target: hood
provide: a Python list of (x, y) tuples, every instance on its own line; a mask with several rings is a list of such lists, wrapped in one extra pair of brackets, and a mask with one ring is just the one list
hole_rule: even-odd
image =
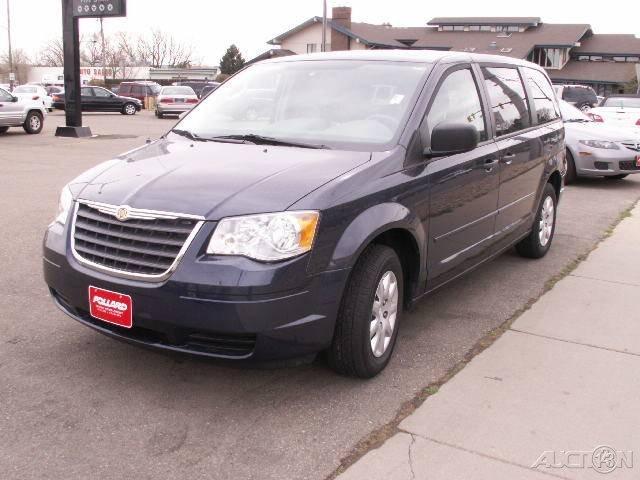
[(614, 126), (599, 122), (577, 123), (568, 122), (564, 124), (567, 137), (577, 141), (580, 140), (601, 140), (617, 142), (626, 141), (640, 141), (640, 128), (630, 126), (626, 127), (620, 126)]
[(368, 161), (372, 155), (368, 152), (361, 152), (208, 142), (191, 142), (171, 135), (171, 140), (164, 139), (128, 153), (86, 172), (69, 185), (76, 198), (116, 205), (126, 205), (137, 208), (197, 215), (213, 220), (235, 215), (282, 211), (324, 184)]

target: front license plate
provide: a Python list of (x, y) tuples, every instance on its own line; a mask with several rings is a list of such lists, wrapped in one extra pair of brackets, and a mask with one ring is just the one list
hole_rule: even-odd
[(89, 304), (91, 316), (99, 320), (112, 324), (127, 328), (132, 328), (132, 300), (130, 296), (123, 294), (99, 288), (93, 286), (89, 286)]

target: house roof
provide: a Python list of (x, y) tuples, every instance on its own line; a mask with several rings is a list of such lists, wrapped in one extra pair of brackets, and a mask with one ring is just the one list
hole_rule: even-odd
[(533, 26), (538, 24), (542, 21), (540, 17), (435, 17), (426, 24), (431, 25), (531, 25)]
[[(478, 53), (490, 53), (525, 58), (535, 46), (558, 47), (573, 47), (590, 30), (590, 26), (585, 24), (550, 24), (542, 23), (537, 28), (528, 30), (524, 32), (514, 33), (509, 36), (494, 32), (460, 32), (438, 31), (432, 28), (426, 29), (420, 39), (412, 46), (416, 48), (430, 48), (460, 50), (471, 49)], [(508, 51), (500, 51), (505, 48)]]
[(626, 83), (634, 79), (636, 75), (635, 64), (631, 63), (617, 62), (590, 62), (571, 60), (560, 70), (548, 70), (549, 75), (553, 81), (569, 81), (590, 82), (620, 84)]
[(580, 54), (621, 54), (640, 55), (640, 39), (632, 34), (594, 34), (582, 40), (581, 46), (575, 49), (574, 52)]
[(248, 65), (259, 62), (265, 60), (286, 56), (295, 55), (295, 52), (291, 51), (292, 50), (277, 48), (279, 49), (271, 49), (247, 61), (245, 64)]

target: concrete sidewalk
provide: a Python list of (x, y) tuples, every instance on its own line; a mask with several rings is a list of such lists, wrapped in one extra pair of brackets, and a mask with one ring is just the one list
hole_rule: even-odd
[(489, 348), (475, 358), (461, 371), (400, 424), (399, 431), (376, 450), (369, 452), (338, 478), (342, 480), (361, 479), (427, 479), (434, 480), (509, 479), (640, 479), (640, 206), (636, 206), (631, 215), (619, 224), (612, 235), (600, 244), (571, 274), (560, 281), (513, 324), (511, 328)]

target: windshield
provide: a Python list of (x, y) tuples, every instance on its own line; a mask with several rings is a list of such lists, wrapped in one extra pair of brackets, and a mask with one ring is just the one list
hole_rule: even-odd
[(418, 86), (430, 66), (424, 63), (332, 60), (271, 63), (253, 65), (221, 85), (196, 108), (180, 122), (178, 128), (204, 138), (233, 135), (257, 135), (285, 140), (334, 146), (367, 145), (373, 149), (387, 144), (395, 137), (414, 103), (419, 92)]
[(171, 87), (165, 87), (160, 91), (161, 95), (187, 95), (194, 96), (195, 94), (194, 90), (190, 87), (186, 86), (175, 86)]
[(19, 86), (14, 89), (14, 93), (37, 93), (37, 88), (35, 87)]
[(575, 107), (565, 101), (561, 100), (559, 102), (561, 114), (564, 121), (593, 121), (581, 111)]
[(613, 97), (605, 99), (604, 107), (629, 108), (640, 108), (640, 98), (636, 97)]

